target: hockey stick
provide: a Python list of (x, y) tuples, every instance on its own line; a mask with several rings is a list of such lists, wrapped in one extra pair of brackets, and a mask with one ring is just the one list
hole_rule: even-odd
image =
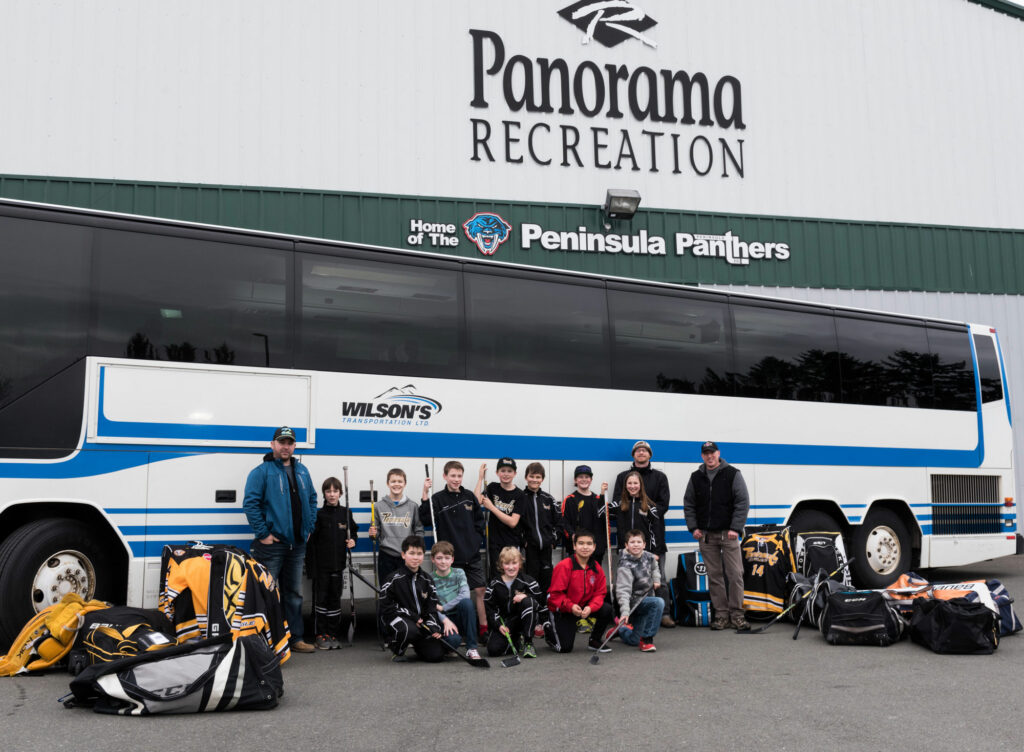
[[(812, 588), (800, 598), (794, 602), (766, 624), (756, 629), (744, 630), (734, 630), (738, 634), (744, 634), (749, 635), (762, 633), (779, 621), (789, 612), (801, 604), (814, 592)], [(854, 560), (852, 557), (844, 564), (829, 574), (827, 580), (849, 567)]]
[[(793, 640), (799, 639), (798, 638), (808, 606), (813, 601), (800, 599), (803, 600), (804, 605), (800, 612), (793, 635)], [(821, 582), (821, 576), (824, 572), (823, 568), (819, 568), (815, 576), (813, 583), (810, 588), (812, 592), (816, 591)]]
[(629, 618), (640, 604), (654, 591), (651, 589), (646, 592), (629, 611), (626, 616), (620, 619), (619, 624), (615, 626), (590, 658), (591, 665), (597, 665), (599, 661), (600, 652), (614, 636), (618, 634), (619, 625), (629, 623)]
[[(380, 529), (378, 526), (377, 531), (378, 535), (372, 538), (374, 585), (375, 593), (379, 593), (378, 570), (378, 553), (377, 540), (380, 534)], [(369, 480), (370, 490), (371, 512), (371, 524), (376, 525), (378, 521), (375, 512), (375, 493), (373, 487), (373, 480)], [(375, 608), (378, 604), (377, 597), (375, 594)]]
[[(426, 502), (428, 505), (431, 529), (435, 545), (439, 540), (434, 518), (433, 509), (432, 495), (428, 495), (428, 498)], [(430, 480), (430, 474), (429, 463), (424, 464), (426, 478)]]
[[(356, 624), (356, 606), (354, 592), (354, 569), (351, 554), (351, 550), (347, 545), (346, 539), (346, 554), (349, 576), (350, 623), (348, 627), (347, 638), (347, 642), (350, 647), (353, 645), (353, 641)], [(347, 518), (346, 525), (351, 525), (350, 496), (350, 491), (348, 479), (348, 467), (343, 465), (343, 476), (345, 488), (346, 512)]]
[(610, 526), (610, 512), (608, 502), (607, 488), (603, 491), (604, 500), (606, 537), (608, 556), (608, 588), (611, 593), (614, 588), (614, 566), (613, 559), (614, 555), (612, 552)]
[(505, 658), (501, 661), (501, 666), (506, 668), (521, 665), (521, 659), (513, 643), (510, 632), (501, 617), (499, 617), (499, 624), (506, 629), (505, 637), (513, 653), (513, 657)]
[[(445, 649), (451, 652), (471, 666), (478, 668), (489, 669), (490, 665), (489, 660), (482, 658), (473, 659), (462, 653), (446, 641), (442, 633), (440, 641)], [(425, 630), (426, 626), (420, 623), (420, 627)]]

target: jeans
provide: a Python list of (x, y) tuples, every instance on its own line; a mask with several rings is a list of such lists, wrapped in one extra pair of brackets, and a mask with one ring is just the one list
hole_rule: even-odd
[(269, 544), (264, 544), (255, 539), (250, 546), (250, 555), (268, 569), (279, 589), (285, 618), (287, 620), (293, 643), (303, 639), (304, 635), (304, 626), (302, 614), (302, 573), (305, 555), (305, 544), (293, 545), (280, 541)]
[(631, 618), (632, 630), (619, 629), (619, 636), (626, 645), (637, 646), (641, 637), (650, 640), (657, 633), (665, 606), (665, 602), (661, 597), (649, 596), (643, 599), (633, 612)]
[(474, 649), (478, 647), (478, 633), (476, 609), (471, 598), (463, 598), (457, 602), (452, 611), (444, 612), (446, 616), (454, 622), (459, 631), (458, 635), (453, 635), (443, 638), (451, 646), (457, 648), (464, 637), (467, 649)]

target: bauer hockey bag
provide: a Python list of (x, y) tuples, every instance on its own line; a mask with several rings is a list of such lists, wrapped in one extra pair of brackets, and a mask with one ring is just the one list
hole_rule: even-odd
[(283, 693), (283, 683), (279, 660), (264, 640), (257, 636), (245, 636), (233, 641), (229, 634), (215, 638), (186, 643), (155, 653), (149, 653), (86, 667), (70, 684), (71, 693), (63, 699), (65, 707), (91, 707), (96, 713), (128, 715), (177, 714), (248, 709), (273, 709)]
[(144, 609), (125, 606), (117, 606), (90, 612), (84, 615), (74, 643), (68, 657), (68, 670), (74, 677), (88, 666), (98, 663), (108, 663), (115, 660), (165, 649), (175, 645), (174, 627), (160, 610)]
[[(803, 532), (795, 534), (794, 549), (796, 564), (796, 571), (808, 577), (813, 577), (821, 568), (830, 573), (847, 563), (847, 557), (842, 536), (840, 532)], [(834, 578), (849, 587), (852, 583), (848, 567), (840, 571)]]

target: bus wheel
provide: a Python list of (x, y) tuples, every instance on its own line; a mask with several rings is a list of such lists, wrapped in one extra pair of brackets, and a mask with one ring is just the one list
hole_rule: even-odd
[(911, 558), (910, 536), (904, 524), (895, 513), (887, 509), (878, 509), (869, 513), (862, 524), (853, 528), (851, 558), (856, 559), (850, 564), (855, 580), (861, 587), (884, 588), (893, 583), (898, 577), (909, 569)]
[(58, 602), (68, 593), (76, 593), (86, 600), (96, 597), (103, 598), (119, 592), (123, 583), (115, 582), (117, 569), (115, 558), (104, 546), (104, 538), (82, 521), (64, 518), (31, 521), (16, 530), (0, 545), (0, 601), (3, 605), (0, 615), (0, 646), (9, 645), (33, 615)]

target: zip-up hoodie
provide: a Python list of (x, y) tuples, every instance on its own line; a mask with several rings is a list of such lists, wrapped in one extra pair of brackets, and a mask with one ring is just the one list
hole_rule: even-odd
[(314, 531), (307, 542), (305, 559), (307, 570), (310, 575), (317, 571), (343, 571), (346, 566), (348, 538), (358, 540), (358, 526), (354, 519), (350, 510), (340, 505), (326, 505), (318, 511)]
[(436, 540), (445, 540), (451, 543), (455, 550), (455, 564), (470, 562), (479, 556), (485, 528), (485, 517), (478, 501), (472, 492), (460, 486), (458, 492), (451, 492), (446, 486), (432, 496), (430, 503), (421, 503), (419, 509), (420, 520), (424, 527), (434, 529)]
[(526, 500), (523, 516), (520, 521), (520, 529), (526, 543), (540, 549), (551, 548), (559, 543), (562, 525), (562, 517), (559, 506), (551, 495), (541, 490), (533, 492), (527, 488), (524, 492)]
[(539, 610), (535, 623), (542, 624), (549, 620), (548, 611), (544, 597), (536, 580), (528, 575), (520, 572), (510, 585), (506, 585), (501, 577), (496, 577), (489, 582), (485, 593), (484, 602), (488, 623), (488, 628), (492, 631), (497, 631), (500, 626), (499, 618), (509, 620), (511, 599), (519, 593), (524, 593), (535, 601)]
[(419, 503), (405, 496), (397, 505), (390, 498), (378, 499), (374, 506), (371, 524), (377, 528), (377, 539), (380, 550), (396, 557), (401, 557), (401, 545), (404, 539), (410, 535), (424, 535), (424, 527), (419, 518)]
[(271, 459), (265, 460), (250, 472), (245, 485), (243, 507), (250, 526), (256, 539), (262, 539), (273, 533), (279, 540), (294, 545), (303, 544), (313, 531), (317, 510), (317, 495), (308, 470), (292, 456), (292, 461), (301, 509), (302, 529), (298, 538), (294, 535), (291, 501), (287, 471), (281, 460), (273, 458), (271, 453)]
[(589, 605), (592, 612), (596, 612), (603, 604), (607, 591), (607, 583), (603, 570), (593, 557), (588, 562), (586, 568), (580, 566), (575, 555), (562, 560), (553, 568), (551, 584), (548, 591), (548, 606), (551, 611), (561, 613), (571, 613), (574, 604), (584, 608)]
[(668, 551), (665, 542), (665, 523), (660, 510), (656, 505), (650, 505), (647, 515), (642, 513), (642, 500), (632, 496), (629, 510), (622, 511), (621, 506), (616, 505), (617, 531), (617, 550), (622, 551), (626, 545), (625, 537), (629, 530), (638, 529), (644, 532), (646, 550), (660, 555)]
[(639, 557), (633, 557), (627, 551), (623, 550), (621, 556), (617, 573), (615, 591), (621, 614), (625, 615), (639, 600), (652, 593), (653, 588), (660, 586), (660, 573), (657, 560), (650, 551), (643, 551)]
[(438, 600), (434, 584), (430, 575), (420, 570), (413, 572), (406, 566), (402, 566), (389, 576), (381, 588), (379, 601), (382, 621), (387, 624), (397, 616), (409, 618), (414, 622), (422, 619), (424, 624), (431, 633), (443, 631), (438, 619)]

